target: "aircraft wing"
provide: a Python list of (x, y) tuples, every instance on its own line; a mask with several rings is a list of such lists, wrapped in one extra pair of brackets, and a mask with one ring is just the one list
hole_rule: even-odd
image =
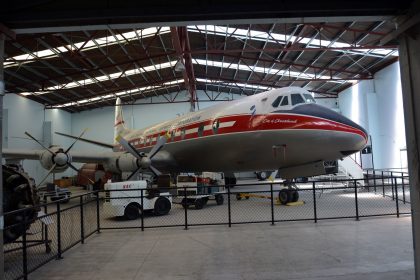
[(2, 154), (4, 158), (23, 159), (28, 159), (37, 160), (41, 157), (40, 156), (45, 150), (24, 149), (23, 149), (2, 149)]
[[(70, 151), (69, 153), (71, 162), (86, 163), (98, 163), (109, 167), (112, 172), (131, 172), (137, 169), (136, 162), (138, 161), (128, 153), (124, 152), (103, 152), (97, 151), (93, 152), (87, 151)], [(51, 162), (54, 156), (46, 150), (26, 149), (3, 149), (2, 152), (5, 159), (22, 159), (39, 160), (41, 164)], [(166, 151), (159, 151), (153, 161), (152, 163), (163, 170), (171, 170), (176, 165), (172, 156)]]
[(124, 152), (83, 152), (79, 151), (75, 152), (71, 151), (73, 152), (70, 152), (72, 158), (72, 162), (87, 163), (99, 163), (106, 164), (106, 163), (111, 161)]
[[(70, 153), (73, 162), (88, 163), (104, 163), (113, 158), (115, 158), (116, 154), (121, 154), (121, 152), (89, 152), (81, 151), (75, 152), (71, 151)], [(3, 149), (2, 154), (4, 158), (17, 159), (22, 159), (39, 160), (41, 155), (46, 152), (46, 150), (26, 149)]]

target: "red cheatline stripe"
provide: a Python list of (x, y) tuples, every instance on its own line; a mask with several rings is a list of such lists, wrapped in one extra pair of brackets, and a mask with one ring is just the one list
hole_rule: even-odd
[[(357, 134), (363, 137), (367, 142), (367, 136), (360, 130), (354, 127), (334, 121), (316, 117), (304, 115), (282, 114), (271, 114), (269, 115), (238, 115), (222, 117), (218, 119), (221, 124), (227, 122), (235, 121), (235, 124), (231, 127), (219, 128), (216, 134), (219, 135), (242, 132), (248, 132), (270, 130), (292, 129), (307, 130), (321, 130), (345, 132)], [(214, 120), (211, 119), (177, 128), (175, 131), (187, 130), (192, 129), (196, 129), (201, 126), (213, 125), (212, 124)], [(178, 141), (199, 138), (198, 132), (185, 135), (184, 139), (180, 136), (176, 136), (173, 141), (170, 137), (168, 142), (176, 142)], [(150, 142), (145, 145), (142, 143), (139, 138), (129, 140), (130, 143), (136, 142), (140, 142), (136, 147), (141, 148), (150, 147), (154, 145), (156, 141)], [(157, 138), (167, 131), (161, 131), (161, 132), (146, 136), (146, 138)], [(214, 135), (213, 130), (207, 130), (203, 132), (202, 137)]]

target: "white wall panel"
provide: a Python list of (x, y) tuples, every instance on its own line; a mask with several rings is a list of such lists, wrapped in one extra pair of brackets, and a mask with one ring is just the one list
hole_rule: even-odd
[(339, 94), (339, 106), (342, 114), (364, 127), (372, 137), (374, 164), (376, 169), (395, 168), (400, 168), (400, 149), (405, 147), (405, 136), (402, 100), (399, 65), (395, 63), (376, 73), (373, 80), (369, 80), (363, 81), (347, 89)]
[[(8, 122), (7, 126), (8, 130), (8, 148), (35, 149), (42, 149), (39, 145), (25, 136), (24, 132), (27, 131), (32, 135), (39, 140), (43, 141), (43, 125), (44, 121), (51, 121), (53, 130), (57, 128), (63, 128), (69, 132), (71, 127), (71, 114), (61, 110), (57, 110), (54, 114), (51, 109), (44, 111), (43, 105), (23, 97), (13, 94), (7, 94), (4, 98), (4, 107), (8, 112)], [(24, 169), (38, 182), (45, 176), (46, 170), (41, 167), (39, 161), (25, 160), (23, 162)], [(52, 139), (54, 144), (62, 144), (66, 148), (70, 140), (64, 139), (60, 139), (53, 136)], [(67, 170), (65, 173), (60, 173), (56, 176), (59, 177), (72, 174)]]

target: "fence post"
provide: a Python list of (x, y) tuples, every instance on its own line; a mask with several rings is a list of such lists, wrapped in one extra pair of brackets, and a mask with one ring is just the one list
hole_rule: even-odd
[(314, 222), (317, 223), (317, 213), (316, 198), (315, 186), (315, 182), (312, 183), (313, 197), (314, 213)]
[(28, 275), (27, 258), (27, 241), (26, 224), (27, 224), (26, 220), (27, 220), (26, 216), (26, 212), (25, 210), (21, 213), (23, 213), (23, 224), (24, 230), (23, 234), (22, 239), (23, 261), (23, 279), (26, 280), (28, 279)]
[(377, 191), (376, 186), (376, 172), (377, 171), (373, 170), (374, 185), (374, 189), (375, 195)]
[[(48, 225), (41, 223), (43, 224), (42, 226), (44, 230), (44, 237), (43, 237), (46, 243), (45, 242), (46, 248), (46, 253), (49, 253), (51, 250), (50, 245), (48, 239), (49, 241), (48, 234)], [(44, 196), (43, 200), (44, 208), (44, 212), (46, 216), (48, 213), (47, 197), (45, 196)]]
[(188, 230), (188, 219), (187, 210), (188, 206), (187, 195), (187, 189), (188, 188), (184, 187), (184, 204), (183, 202), (184, 211), (185, 225), (184, 229), (187, 230)]
[(391, 174), (391, 185), (392, 193), (392, 197), (393, 201), (395, 198), (394, 189), (393, 185), (394, 187), (394, 181), (393, 172), (389, 173)]
[(401, 178), (402, 182), (402, 189), (403, 197), (403, 201), (404, 205), (406, 203), (405, 188), (405, 181), (404, 183), (405, 179), (403, 173)]
[(270, 200), (271, 198), (271, 225), (274, 225), (274, 205), (273, 190), (273, 185), (271, 182), (270, 187), (270, 191), (271, 195)]
[(398, 219), (400, 217), (399, 208), (398, 195), (397, 178), (394, 178), (395, 189), (395, 193), (396, 207), (397, 215)]
[(384, 173), (382, 170), (381, 173), (382, 177), (381, 175), (382, 179), (382, 185), (383, 193), (383, 197), (385, 197), (385, 193), (384, 182)]
[(230, 228), (231, 226), (231, 197), (230, 199), (231, 195), (230, 188), (231, 185), (227, 185), (228, 189), (228, 224)]
[(357, 183), (355, 179), (354, 180), (354, 185), (355, 195), (355, 199), (356, 215), (356, 220), (359, 221), (359, 211), (358, 200), (357, 187)]
[(62, 255), (61, 240), (61, 214), (60, 203), (58, 200), (56, 203), (57, 225), (57, 256), (56, 258), (57, 260), (62, 259)]
[(144, 231), (144, 191), (145, 190), (141, 189), (141, 210), (140, 208), (141, 212), (141, 231)]
[(84, 217), (83, 200), (83, 196), (80, 196), (80, 212), (81, 228), (81, 243), (84, 244)]
[(100, 204), (99, 193), (100, 193), (98, 190), (96, 197), (96, 215), (97, 229), (97, 233), (100, 233)]

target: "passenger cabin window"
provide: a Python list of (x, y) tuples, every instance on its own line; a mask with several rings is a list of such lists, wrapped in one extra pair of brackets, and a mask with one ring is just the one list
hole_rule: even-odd
[(303, 95), (305, 99), (306, 103), (316, 103), (315, 99), (309, 94), (303, 94)]
[(291, 101), (293, 106), (301, 103), (305, 103), (305, 101), (301, 95), (299, 94), (291, 94)]
[(279, 105), (283, 97), (284, 96), (280, 96), (278, 97), (273, 101), (272, 106), (275, 108), (277, 108)]
[(173, 142), (175, 138), (175, 132), (173, 129), (171, 132), (171, 141)]

